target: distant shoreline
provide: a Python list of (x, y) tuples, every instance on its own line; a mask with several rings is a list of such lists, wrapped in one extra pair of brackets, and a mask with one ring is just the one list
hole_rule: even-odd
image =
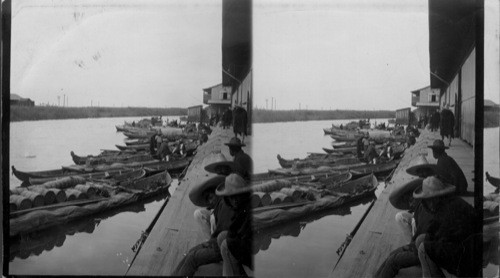
[(27, 121), (48, 120), (71, 119), (96, 118), (119, 117), (170, 116), (187, 115), (187, 108), (157, 108), (135, 107), (122, 107), (118, 108), (112, 107), (68, 107), (46, 106), (36, 106), (32, 107), (16, 106), (10, 106), (10, 121), (13, 122)]
[(254, 109), (252, 112), (252, 123), (265, 123), (280, 122), (303, 121), (333, 120), (365, 119), (395, 118), (395, 111), (384, 110), (380, 111), (358, 110), (327, 110), (329, 111), (321, 110), (276, 110)]

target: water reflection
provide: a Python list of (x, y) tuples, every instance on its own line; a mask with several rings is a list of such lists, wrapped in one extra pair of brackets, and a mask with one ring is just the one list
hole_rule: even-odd
[(93, 215), (82, 219), (71, 221), (67, 223), (39, 231), (20, 235), (10, 238), (9, 255), (9, 261), (11, 262), (16, 258), (23, 260), (41, 255), (44, 251), (49, 252), (55, 248), (64, 246), (67, 237), (82, 233), (92, 234), (103, 220), (107, 219), (124, 212), (140, 213), (146, 211), (145, 205), (157, 201), (166, 200), (171, 194), (167, 191), (147, 199), (139, 203), (132, 204)]
[(294, 237), (298, 237), (307, 225), (324, 217), (333, 215), (342, 216), (350, 215), (352, 213), (351, 208), (366, 204), (376, 199), (374, 195), (369, 196), (371, 197), (364, 198), (348, 204), (339, 208), (329, 209), (310, 214), (300, 218), (291, 221), (287, 223), (263, 229), (257, 230), (254, 234), (254, 255), (262, 251), (268, 250), (273, 239), (277, 239), (288, 236)]

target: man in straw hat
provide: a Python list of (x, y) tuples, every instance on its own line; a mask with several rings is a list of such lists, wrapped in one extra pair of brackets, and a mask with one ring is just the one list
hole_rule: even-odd
[(246, 274), (243, 265), (253, 270), (253, 256), (252, 250), (253, 236), (251, 224), (251, 217), (250, 196), (251, 188), (247, 185), (245, 180), (238, 174), (230, 174), (226, 179), (224, 183), (219, 185), (216, 190), (216, 194), (223, 197), (225, 202), (235, 211), (235, 215), (227, 232), (220, 233), (217, 240), (220, 248), (223, 259), (223, 276), (245, 276)]
[(413, 191), (417, 188), (422, 185), (423, 179), (432, 176), (436, 173), (436, 165), (428, 163), (424, 156), (419, 156), (411, 162), (411, 166), (406, 170), (408, 174), (420, 177), (402, 185), (395, 185), (390, 194), (389, 200), (394, 207), (405, 211), (397, 212), (395, 218), (397, 223), (403, 233), (410, 243), (394, 250), (382, 264), (374, 275), (376, 277), (395, 277), (401, 269), (420, 265), (416, 243), (419, 239), (427, 230), (433, 219), (433, 214), (427, 210), (420, 200), (413, 200)]
[(249, 181), (252, 172), (253, 162), (250, 156), (243, 151), (242, 147), (246, 145), (241, 142), (239, 138), (234, 137), (227, 143), (225, 143), (229, 148), (230, 155), (234, 157), (233, 161), (234, 161), (236, 168), (236, 172), (240, 174), (245, 180)]
[(210, 234), (210, 239), (207, 241), (192, 248), (179, 263), (171, 275), (176, 276), (192, 276), (200, 266), (208, 264), (215, 263), (222, 261), (221, 253), (217, 241), (217, 237), (223, 231), (229, 229), (234, 212), (223, 200), (215, 194), (215, 188), (224, 182), (225, 176), (217, 175), (201, 182), (193, 187), (189, 194), (189, 197), (193, 204), (213, 210), (211, 214), (209, 210), (199, 210), (195, 211), (195, 217), (201, 225), (202, 229), (206, 235)]
[(443, 140), (435, 140), (432, 145), (427, 146), (432, 149), (433, 156), (437, 161), (437, 172), (443, 180), (448, 183), (452, 184), (456, 186), (456, 193), (461, 194), (467, 192), (468, 183), (465, 176), (463, 172), (459, 166), (453, 158), (447, 155), (444, 149), (449, 149), (444, 144)]
[[(421, 236), (417, 242), (418, 256), (422, 267), (423, 277), (444, 277), (441, 268), (452, 274), (461, 277), (477, 277), (481, 269), (481, 260), (475, 260), (474, 257), (481, 254), (473, 254), (474, 244), (483, 244), (479, 237), (474, 235), (474, 222), (475, 215), (474, 208), (461, 198), (455, 195), (455, 186), (444, 183), (435, 177), (428, 177), (423, 182), (421, 187), (417, 188), (413, 194), (414, 198), (422, 201), (423, 205), (433, 214), (433, 219), (425, 234)], [(478, 261), (480, 265), (476, 265)]]

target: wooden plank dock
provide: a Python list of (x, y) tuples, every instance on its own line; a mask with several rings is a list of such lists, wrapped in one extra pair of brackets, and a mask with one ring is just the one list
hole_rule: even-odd
[[(406, 151), (404, 157), (401, 161), (394, 174), (392, 179), (386, 184), (386, 188), (382, 191), (371, 210), (362, 224), (336, 267), (330, 272), (330, 277), (372, 277), (378, 268), (387, 257), (391, 251), (399, 247), (408, 243), (397, 224), (395, 220), (396, 213), (400, 211), (392, 206), (389, 201), (389, 195), (394, 184), (403, 184), (415, 178), (406, 173), (406, 169), (411, 161), (419, 155), (424, 154), (430, 163), (437, 163), (432, 154), (432, 150), (426, 146), (431, 145), (433, 141), (441, 138), (437, 132), (431, 132), (425, 129), (417, 140), (416, 144)], [(450, 147), (447, 151), (448, 155), (454, 158), (462, 169), (468, 181), (468, 191), (473, 192), (474, 190), (473, 176), (474, 164), (474, 153), (472, 147), (459, 139), (454, 139)], [(400, 271), (397, 277), (417, 277), (421, 276), (421, 271), (419, 267), (413, 267)], [(464, 197), (464, 199), (472, 205), (474, 204), (473, 197)]]
[[(223, 144), (227, 142), (234, 136), (232, 129), (227, 129), (215, 128), (209, 138), (208, 142), (199, 147), (195, 156), (187, 171), (185, 178), (179, 184), (142, 247), (128, 270), (127, 275), (140, 276), (169, 276), (183, 256), (194, 246), (208, 240), (202, 233), (193, 216), (194, 211), (197, 207), (189, 200), (189, 192), (193, 186), (210, 175), (204, 168), (207, 159), (214, 154), (221, 152), (228, 160), (232, 160), (228, 147)], [(248, 153), (250, 138), (245, 138), (246, 147), (243, 147), (244, 151)]]

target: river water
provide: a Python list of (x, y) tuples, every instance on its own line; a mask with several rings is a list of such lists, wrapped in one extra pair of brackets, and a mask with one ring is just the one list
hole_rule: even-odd
[[(62, 226), (46, 231), (25, 236), (19, 241), (10, 241), (9, 274), (26, 275), (124, 275), (135, 253), (131, 248), (151, 222), (168, 196), (164, 195), (146, 203), (133, 205)], [(10, 124), (10, 166), (14, 165), (18, 170), (31, 171), (50, 170), (73, 164), (70, 154), (73, 150), (77, 155), (99, 154), (101, 149), (116, 149), (115, 144), (124, 145), (124, 134), (116, 132), (115, 126), (128, 121), (141, 120), (136, 117), (130, 118), (112, 118), (57, 120), (15, 122)], [(14, 176), (10, 175), (10, 188), (18, 186), (22, 183)], [(174, 180), (169, 191), (173, 192), (178, 182)], [(179, 117), (169, 117), (174, 120)]]

